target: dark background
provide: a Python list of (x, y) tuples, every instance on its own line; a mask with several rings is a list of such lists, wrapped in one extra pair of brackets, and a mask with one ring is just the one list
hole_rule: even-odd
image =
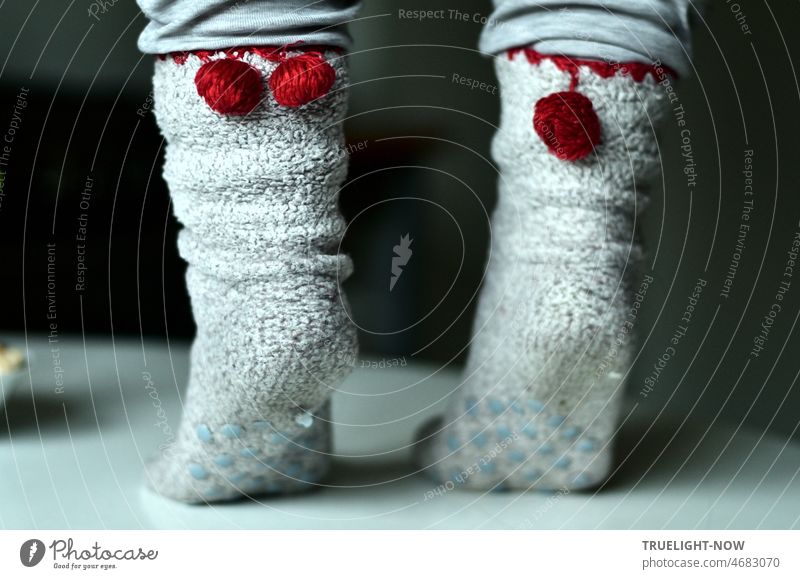
[[(629, 390), (636, 398), (679, 322), (693, 285), (700, 276), (708, 282), (686, 336), (649, 397), (638, 400), (656, 409), (668, 402), (702, 420), (721, 417), (795, 436), (798, 423), (798, 338), (795, 328), (800, 308), (800, 276), (794, 281), (759, 358), (749, 356), (763, 317), (769, 312), (800, 219), (798, 141), (798, 81), (792, 60), (797, 54), (798, 2), (741, 1), (737, 4), (721, 2), (695, 23), (695, 75), (676, 84), (691, 134), (699, 184), (690, 194), (682, 170), (679, 129), (671, 118), (660, 131), (665, 180), (655, 185), (651, 205), (643, 217), (643, 235), (649, 254), (646, 269), (655, 275), (640, 318), (643, 344)], [(1, 4), (0, 133), (6, 133), (19, 90), (29, 88), (28, 106), (12, 146), (0, 214), (0, 332), (47, 332), (47, 243), (55, 244), (58, 333), (190, 339), (193, 326), (183, 280), (184, 265), (175, 251), (176, 221), (171, 217), (167, 190), (160, 176), (162, 141), (147, 107), (152, 58), (138, 54), (135, 40), (145, 21), (132, 0), (120, 0), (96, 20), (88, 16), (89, 1)], [(366, 355), (428, 360), (443, 364), (462, 363), (487, 246), (487, 214), (495, 203), (495, 171), (487, 160), (498, 109), (497, 96), (452, 83), (453, 73), (495, 84), (491, 61), (475, 51), (480, 25), (452, 21), (421, 23), (397, 19), (397, 8), (453, 8), (453, 4), (429, 0), (413, 5), (371, 0), (352, 30), (356, 43), (350, 58), (353, 82), (347, 141), (364, 145), (351, 155), (351, 180), (340, 201), (350, 224), (344, 246), (355, 258), (356, 272), (346, 285)], [(752, 148), (755, 203), (739, 267), (728, 300), (719, 296), (735, 248), (743, 205), (744, 151)], [(88, 178), (92, 178), (85, 290), (75, 291), (79, 203)], [(413, 239), (414, 256), (392, 292), (388, 291), (392, 248), (407, 232)], [(488, 14), (489, 2), (460, 1), (459, 10)]]

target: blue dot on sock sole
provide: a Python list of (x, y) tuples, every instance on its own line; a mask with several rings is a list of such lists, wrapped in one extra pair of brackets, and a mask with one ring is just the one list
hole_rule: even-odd
[(501, 439), (505, 439), (511, 437), (512, 433), (511, 429), (506, 426), (498, 426), (496, 430), (497, 434)]
[(573, 440), (579, 435), (580, 431), (577, 427), (569, 427), (564, 429), (562, 433), (562, 437), (567, 440)]
[(513, 450), (508, 452), (508, 456), (509, 460), (517, 463), (521, 463), (525, 461), (526, 456), (522, 451)]
[(274, 470), (274, 469), (270, 463), (259, 460), (253, 467), (254, 469), (263, 473), (267, 473)]
[(213, 439), (212, 433), (207, 425), (201, 424), (196, 427), (196, 434), (199, 440), (205, 443), (210, 443)]
[(242, 433), (242, 427), (234, 424), (227, 424), (222, 427), (221, 431), (223, 435), (227, 438), (239, 438)]
[(480, 466), (480, 471), (489, 474), (494, 474), (496, 471), (496, 465), (493, 463), (489, 462)]
[(224, 455), (219, 455), (214, 458), (214, 463), (218, 466), (225, 468), (229, 467), (233, 465), (234, 460), (232, 456), (223, 454)]
[(287, 437), (281, 433), (277, 433), (270, 434), (270, 442), (275, 445), (288, 443)]
[(553, 462), (553, 467), (562, 470), (568, 468), (571, 464), (571, 459), (566, 456), (562, 456), (557, 459)]
[(544, 410), (544, 404), (536, 400), (528, 400), (527, 404), (531, 409), (532, 410), (536, 412), (540, 412)]
[(198, 480), (203, 480), (207, 478), (208, 474), (206, 470), (200, 464), (194, 463), (189, 463), (187, 466), (189, 472), (192, 477)]
[(240, 484), (240, 490), (247, 493), (252, 493), (261, 489), (266, 480), (261, 477), (256, 476), (245, 480)]
[(449, 435), (447, 438), (447, 445), (450, 451), (456, 451), (461, 447), (460, 442), (457, 437), (453, 435)]
[(294, 464), (291, 464), (286, 466), (284, 474), (289, 477), (294, 478), (299, 478), (302, 472), (302, 468), (298, 465)]
[(488, 442), (488, 437), (486, 433), (480, 432), (472, 439), (472, 443), (479, 448), (483, 448)]
[(532, 471), (528, 471), (528, 472), (524, 474), (525, 479), (532, 482), (533, 481), (537, 480), (542, 477), (542, 472), (538, 470), (534, 470)]

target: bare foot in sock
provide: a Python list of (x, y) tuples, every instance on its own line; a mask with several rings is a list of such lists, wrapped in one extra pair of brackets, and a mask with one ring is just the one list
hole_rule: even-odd
[(164, 176), (170, 187), (175, 214), (184, 227), (179, 238), (180, 255), (190, 264), (186, 277), (198, 333), (192, 347), (190, 377), (183, 416), (175, 443), (147, 468), (149, 483), (161, 494), (187, 502), (227, 500), (246, 495), (300, 490), (311, 487), (326, 474), (329, 451), (327, 409), (329, 396), (350, 370), (347, 361), (356, 357), (356, 333), (339, 286), (352, 269), (350, 259), (337, 251), (345, 225), (337, 206), (339, 188), (347, 173), (341, 122), (346, 110), (346, 71), (341, 54), (335, 50), (284, 50), (264, 47), (171, 55), (157, 60), (154, 82), (157, 119), (167, 142)]
[(666, 96), (658, 81), (666, 72), (646, 65), (611, 66), (605, 63), (546, 57), (531, 50), (516, 50), (497, 58), (496, 67), (501, 89), (501, 124), (493, 143), (493, 155), (500, 168), (499, 199), (492, 221), (491, 257), (476, 316), (473, 339), (461, 389), (453, 395), (442, 421), (426, 426), (420, 437), (418, 461), (438, 482), (450, 480), (467, 488), (571, 489), (595, 486), (607, 478), (612, 464), (611, 443), (619, 419), (620, 397), (632, 357), (630, 313), (636, 288), (636, 267), (641, 253), (634, 222), (641, 200), (638, 190), (660, 165), (652, 123), (664, 113)]

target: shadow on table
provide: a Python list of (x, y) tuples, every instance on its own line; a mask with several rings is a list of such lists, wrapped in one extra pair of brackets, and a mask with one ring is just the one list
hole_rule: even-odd
[[(757, 472), (769, 470), (773, 461), (787, 448), (796, 445), (775, 434), (758, 432), (744, 427), (740, 429), (723, 421), (706, 422), (690, 417), (682, 424), (683, 416), (654, 419), (645, 413), (638, 415), (623, 426), (616, 441), (617, 470), (605, 487), (610, 490), (623, 490), (634, 487), (695, 486), (701, 484), (727, 484), (744, 470)], [(748, 469), (744, 468), (747, 462), (751, 463)]]
[(114, 391), (107, 387), (99, 387), (88, 397), (85, 390), (77, 393), (66, 385), (62, 394), (36, 385), (32, 389), (27, 381), (8, 397), (4, 409), (0, 410), (0, 435), (23, 436), (44, 432), (57, 434), (62, 431), (65, 436), (78, 431), (102, 428), (111, 422), (114, 405), (118, 406), (119, 397), (113, 395)]

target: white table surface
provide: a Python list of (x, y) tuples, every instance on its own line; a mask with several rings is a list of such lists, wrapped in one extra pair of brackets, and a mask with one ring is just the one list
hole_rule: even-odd
[[(421, 365), (387, 369), (358, 368), (334, 397), (335, 453), (339, 455), (328, 487), (305, 495), (211, 506), (189, 506), (165, 500), (143, 489), (143, 464), (165, 440), (152, 398), (145, 388), (145, 371), (150, 374), (168, 423), (176, 429), (180, 412), (178, 393), (187, 374), (187, 343), (130, 340), (60, 338), (56, 348), (63, 368), (63, 392), (57, 392), (52, 347), (43, 336), (28, 336), (32, 381), (25, 380), (14, 393), (6, 393), (7, 411), (0, 434), (0, 528), (207, 529), (357, 528), (361, 529), (480, 528), (614, 528), (800, 528), (800, 444), (720, 424), (688, 424), (677, 430), (680, 420), (659, 422), (658, 435), (645, 439), (623, 463), (612, 484), (598, 493), (482, 493), (454, 491), (426, 502), (425, 493), (433, 487), (425, 477), (412, 471), (409, 444), (416, 426), (441, 410), (448, 393), (458, 385), (458, 373)], [(653, 421), (637, 410), (621, 435), (624, 457)], [(24, 336), (10, 336), (6, 340), (25, 347)]]

